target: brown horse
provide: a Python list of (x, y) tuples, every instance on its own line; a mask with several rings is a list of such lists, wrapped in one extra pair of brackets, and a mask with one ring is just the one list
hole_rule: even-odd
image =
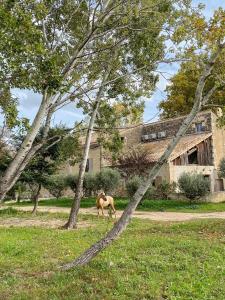
[[(96, 206), (98, 210), (98, 216), (100, 216), (100, 209), (102, 212), (103, 217), (104, 215), (104, 208), (108, 208), (109, 210), (113, 209), (112, 210), (114, 214), (116, 219), (116, 211), (114, 205), (114, 199), (110, 196), (106, 196), (104, 192), (102, 192), (97, 196), (96, 205)], [(109, 214), (110, 216), (110, 211)]]

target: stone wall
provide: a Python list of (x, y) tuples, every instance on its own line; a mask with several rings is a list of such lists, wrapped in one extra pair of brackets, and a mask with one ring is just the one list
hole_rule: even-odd
[[(165, 138), (171, 137), (175, 136), (181, 125), (184, 120), (185, 117), (180, 117), (173, 119), (160, 121), (144, 126), (142, 131), (142, 135), (147, 135), (161, 132), (165, 132), (166, 133)], [(202, 123), (205, 132), (211, 132), (212, 130), (212, 119), (211, 112), (203, 112), (199, 114), (198, 115), (195, 119), (192, 126), (188, 129), (187, 134), (192, 134), (196, 133), (195, 123)]]

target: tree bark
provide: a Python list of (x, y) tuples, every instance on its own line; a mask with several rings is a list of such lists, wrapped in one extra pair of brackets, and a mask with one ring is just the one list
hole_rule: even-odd
[(118, 222), (114, 226), (106, 235), (106, 236), (93, 245), (82, 254), (78, 258), (73, 261), (62, 266), (61, 269), (66, 270), (73, 268), (77, 266), (81, 266), (86, 264), (92, 260), (95, 256), (109, 245), (124, 231), (129, 223), (133, 213), (149, 187), (151, 184), (154, 178), (158, 173), (161, 168), (167, 161), (172, 152), (193, 121), (197, 114), (201, 109), (202, 105), (205, 101), (208, 95), (203, 98), (203, 92), (206, 80), (211, 73), (212, 70), (217, 58), (221, 51), (221, 49), (219, 49), (216, 54), (212, 55), (211, 59), (207, 65), (199, 80), (195, 95), (195, 102), (193, 107), (189, 115), (185, 119), (182, 124), (177, 133), (162, 156), (156, 164), (149, 173), (147, 180), (143, 182), (127, 206)]
[(32, 212), (32, 214), (36, 214), (37, 213), (38, 203), (39, 196), (41, 188), (41, 184), (39, 184), (38, 187), (37, 193), (35, 195), (33, 200), (34, 202), (34, 206)]
[(53, 113), (53, 111), (49, 110), (47, 116), (44, 129), (43, 134), (42, 140), (36, 145), (32, 145), (32, 146), (29, 151), (26, 155), (21, 163), (17, 168), (12, 179), (8, 183), (8, 189), (6, 192), (8, 191), (12, 188), (19, 178), (21, 174), (27, 165), (30, 161), (35, 155), (43, 146), (45, 144), (50, 127), (51, 118)]
[(104, 83), (107, 79), (109, 74), (110, 73), (106, 71), (105, 75), (104, 75), (101, 87), (100, 87), (95, 101), (94, 106), (88, 128), (84, 147), (83, 157), (82, 161), (80, 165), (78, 181), (75, 197), (72, 205), (68, 221), (63, 227), (65, 229), (69, 229), (76, 228), (77, 222), (77, 218), (80, 206), (81, 199), (83, 195), (83, 184), (86, 166), (89, 153), (89, 152), (93, 130), (99, 106), (104, 90)]
[(47, 111), (49, 107), (50, 98), (48, 98), (47, 93), (46, 91), (43, 96), (42, 102), (40, 106), (39, 110), (32, 124), (31, 129), (28, 133), (21, 146), (6, 171), (0, 182), (0, 201), (4, 201), (3, 200), (6, 194), (11, 188), (16, 181), (15, 178), (18, 171), (20, 170), (21, 166), (29, 153), (32, 147), (34, 140), (36, 137), (43, 123), (45, 116), (46, 118)]

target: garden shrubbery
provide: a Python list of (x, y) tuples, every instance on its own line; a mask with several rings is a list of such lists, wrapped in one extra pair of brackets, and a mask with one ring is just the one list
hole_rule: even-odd
[(178, 181), (179, 188), (182, 193), (192, 202), (197, 200), (205, 196), (209, 193), (210, 189), (210, 181), (201, 174), (191, 173), (183, 173), (180, 177)]
[(104, 190), (106, 193), (111, 192), (117, 188), (121, 179), (120, 173), (117, 170), (113, 169), (103, 169), (103, 170), (96, 174), (96, 185), (98, 188), (98, 190)]
[[(95, 174), (91, 174), (89, 173), (85, 174), (84, 178), (83, 187), (85, 196), (90, 196), (95, 193), (99, 190), (103, 190), (107, 193), (111, 192), (117, 188), (119, 184), (121, 178), (120, 174), (117, 170), (111, 169), (104, 169), (99, 172)], [(66, 188), (67, 187), (69, 187), (75, 194), (76, 190), (78, 181), (78, 175), (69, 175), (65, 177)]]
[(46, 180), (45, 187), (52, 195), (58, 199), (59, 198), (63, 195), (64, 189), (66, 188), (67, 184), (66, 185), (66, 180), (65, 176), (61, 175), (51, 175), (53, 176), (49, 176)]
[[(158, 184), (157, 187), (153, 186), (148, 189), (144, 196), (144, 199), (169, 199), (170, 195), (175, 192), (176, 186), (176, 184), (174, 183), (170, 184), (170, 183), (166, 181), (162, 181), (162, 183)], [(132, 197), (135, 193), (144, 179), (141, 177), (137, 176), (133, 176), (127, 181), (126, 185), (126, 189), (129, 197)]]

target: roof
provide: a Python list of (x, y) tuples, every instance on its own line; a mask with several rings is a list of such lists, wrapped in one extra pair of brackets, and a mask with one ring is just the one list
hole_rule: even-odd
[[(181, 138), (181, 139), (175, 148), (170, 156), (169, 161), (173, 160), (187, 151), (197, 145), (211, 136), (212, 136), (212, 133), (203, 133), (201, 134), (187, 135)], [(172, 139), (173, 138), (167, 138), (169, 139), (165, 139), (151, 142), (143, 144), (144, 149), (146, 149), (149, 153), (149, 159), (152, 163), (158, 161), (163, 154), (167, 148)]]

